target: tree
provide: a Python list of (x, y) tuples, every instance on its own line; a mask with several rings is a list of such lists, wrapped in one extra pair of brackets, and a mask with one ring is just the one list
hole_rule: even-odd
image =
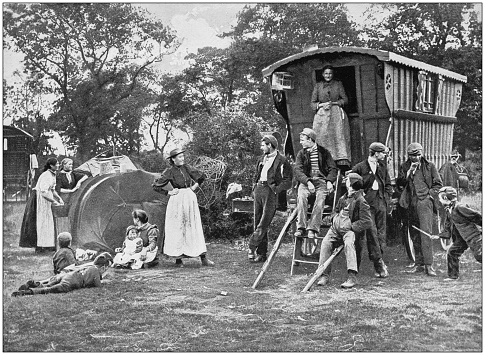
[(359, 45), (358, 34), (353, 23), (347, 19), (347, 10), (344, 5), (335, 3), (268, 3), (251, 6), (246, 6), (238, 16), (238, 22), (231, 32), (225, 33), (224, 36), (233, 38), (233, 42), (229, 49), (228, 57), (237, 66), (237, 70), (241, 73), (241, 81), (245, 81), (247, 87), (242, 87), (240, 82), (235, 84), (236, 89), (244, 88), (245, 96), (245, 110), (250, 114), (261, 116), (272, 125), (278, 124), (281, 130), (284, 126), (283, 121), (275, 110), (268, 84), (264, 82), (262, 75), (262, 69), (275, 62), (293, 54), (301, 52), (306, 46), (318, 44), (320, 47), (329, 46)]
[(4, 100), (3, 113), (4, 120), (10, 120), (12, 126), (20, 128), (31, 134), (33, 138), (32, 148), (35, 153), (39, 153), (52, 154), (52, 148), (50, 145), (49, 140), (53, 135), (48, 131), (44, 108), (46, 105), (45, 95), (49, 94), (49, 90), (38, 79), (36, 75), (32, 75), (25, 80), (16, 72), (20, 82), (15, 85), (10, 86), (3, 80), (4, 92), (3, 102)]
[(130, 4), (114, 3), (96, 3), (60, 4), (54, 3), (32, 4), (12, 3), (5, 5), (4, 16), (4, 30), (7, 40), (13, 49), (20, 51), (25, 55), (24, 61), (27, 72), (37, 72), (41, 79), (48, 83), (58, 97), (56, 104), (57, 112), (52, 118), (57, 120), (55, 128), (68, 137), (70, 146), (77, 146), (79, 156), (86, 158), (97, 149), (98, 140), (104, 140), (109, 134), (109, 120), (118, 110), (118, 106), (138, 89), (140, 80), (146, 75), (151, 64), (162, 60), (163, 56), (174, 50), (178, 45), (174, 33), (160, 22), (150, 19), (145, 11), (139, 10)]

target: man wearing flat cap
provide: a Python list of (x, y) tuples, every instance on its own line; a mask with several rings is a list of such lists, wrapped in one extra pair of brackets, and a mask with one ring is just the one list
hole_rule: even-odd
[(458, 170), (463, 170), (459, 167), (458, 162), (460, 155), (458, 151), (452, 151), (450, 155), (450, 160), (444, 163), (438, 171), (442, 180), (443, 185), (458, 188), (459, 182), (459, 177)]
[(254, 200), (254, 231), (249, 241), (248, 260), (255, 263), (266, 261), (267, 255), (268, 243), (267, 232), (276, 210), (279, 193), (286, 190), (291, 187), (292, 177), (292, 171), (291, 166), (285, 157), (279, 153), (277, 149), (278, 145), (277, 139), (272, 135), (264, 135), (261, 141), (261, 148), (263, 155), (258, 161), (256, 168), (256, 172), (253, 179), (254, 184), (253, 188)]
[[(372, 228), (366, 232), (367, 247), (370, 259), (373, 261), (377, 277), (384, 278), (388, 276), (387, 268), (382, 258), (386, 242), (386, 229), (387, 207), (393, 191), (388, 171), (384, 163), (386, 156), (386, 146), (379, 142), (372, 142), (369, 147), (369, 154), (367, 159), (357, 164), (352, 168), (352, 172), (359, 174), (363, 179), (363, 192), (366, 200), (370, 206), (371, 214), (376, 228)], [(361, 244), (359, 240), (357, 243), (359, 266), (360, 260)]]
[(438, 198), (438, 191), (442, 186), (442, 182), (438, 172), (434, 164), (426, 160), (423, 156), (423, 148), (420, 143), (410, 143), (407, 149), (408, 158), (400, 167), (398, 177), (396, 181), (396, 186), (404, 188), (399, 200), (399, 205), (406, 210), (409, 230), (415, 253), (415, 266), (408, 272), (413, 273), (425, 272), (429, 276), (437, 276), (433, 266), (433, 245), (430, 237), (412, 228), (413, 225), (427, 233), (432, 235), (432, 226), (434, 218), (434, 212), (437, 208)]
[(478, 262), (482, 263), (482, 233), (477, 226), (482, 226), (482, 214), (478, 211), (474, 210), (467, 205), (457, 202), (457, 190), (450, 186), (446, 186), (440, 189), (438, 196), (440, 202), (446, 210), (444, 228), (439, 237), (446, 239), (452, 239), (452, 243), (447, 252), (447, 262), (448, 276), (447, 281), (456, 280), (459, 278), (459, 272), (460, 256), (469, 248)]
[[(296, 237), (304, 235), (307, 233), (309, 238), (315, 238), (319, 234), (322, 221), (322, 215), (325, 203), (326, 196), (333, 190), (333, 184), (336, 180), (337, 176), (337, 167), (329, 151), (316, 143), (316, 134), (314, 130), (309, 128), (304, 128), (300, 135), (300, 143), (303, 148), (297, 154), (294, 171), (295, 177), (299, 184), (298, 188), (297, 209), (298, 213), (297, 218), (297, 228)], [(308, 201), (308, 197), (314, 193), (316, 197), (311, 216), (310, 221), (307, 221)]]
[[(353, 288), (357, 282), (356, 277), (358, 271), (357, 258), (355, 246), (355, 240), (373, 225), (369, 205), (365, 200), (361, 191), (363, 182), (362, 177), (358, 174), (351, 172), (347, 172), (344, 180), (348, 191), (340, 198), (333, 212), (332, 223), (321, 243), (319, 266), (323, 265), (330, 257), (334, 248), (343, 243), (347, 266), (348, 278), (341, 286), (343, 288)], [(331, 268), (329, 265), (324, 271), (318, 285), (323, 286), (328, 285)]]

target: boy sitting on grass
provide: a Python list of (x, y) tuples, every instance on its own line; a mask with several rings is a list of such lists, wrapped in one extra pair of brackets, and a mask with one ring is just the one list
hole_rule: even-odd
[(71, 245), (72, 237), (69, 232), (61, 232), (57, 238), (59, 248), (57, 252), (54, 254), (53, 258), (54, 274), (58, 274), (66, 267), (73, 264), (77, 265), (78, 263), (76, 260), (75, 251), (69, 246)]

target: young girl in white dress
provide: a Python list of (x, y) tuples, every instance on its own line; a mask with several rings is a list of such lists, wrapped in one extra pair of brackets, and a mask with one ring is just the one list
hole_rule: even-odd
[(123, 247), (115, 249), (116, 254), (113, 260), (113, 267), (123, 268), (124, 267), (134, 269), (139, 269), (143, 266), (143, 262), (140, 257), (142, 253), (143, 247), (143, 240), (139, 237), (139, 233), (134, 225), (127, 226), (126, 237), (123, 243)]

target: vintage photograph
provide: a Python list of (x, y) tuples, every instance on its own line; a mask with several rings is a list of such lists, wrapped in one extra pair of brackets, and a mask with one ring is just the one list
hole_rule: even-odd
[(482, 67), (483, 3), (197, 2), (125, 2), (64, 3), (3, 2), (3, 14), (3, 263), (3, 352), (123, 352), (267, 352), (388, 352), (483, 352), (482, 189)]

